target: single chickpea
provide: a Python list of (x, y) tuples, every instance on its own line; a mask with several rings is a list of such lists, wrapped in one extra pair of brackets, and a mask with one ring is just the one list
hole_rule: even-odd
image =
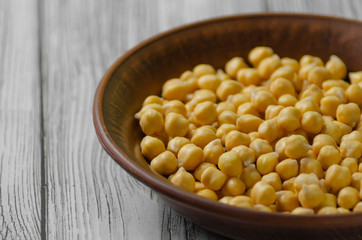
[(354, 140), (362, 142), (362, 133), (358, 131), (352, 131), (352, 132), (343, 136), (341, 140), (342, 142), (348, 140)]
[(184, 137), (187, 133), (189, 129), (189, 121), (182, 115), (178, 113), (172, 112), (167, 115), (165, 119), (165, 130), (168, 136), (171, 137), (175, 137), (177, 136)]
[(218, 104), (216, 110), (218, 114), (220, 114), (224, 111), (229, 111), (236, 112), (236, 109), (233, 103), (229, 102), (221, 102), (219, 103)]
[(359, 190), (361, 186), (362, 178), (362, 172), (354, 172), (351, 177), (351, 183), (350, 185), (356, 189)]
[(194, 144), (190, 143), (183, 146), (179, 151), (178, 156), (177, 154), (178, 162), (178, 167), (182, 167), (186, 170), (194, 170), (203, 160), (203, 150), (199, 147)]
[(339, 152), (334, 146), (326, 145), (321, 148), (317, 159), (321, 164), (324, 170), (326, 170), (331, 166), (334, 164), (339, 164), (341, 160), (341, 156)]
[(297, 108), (293, 107), (285, 107), (287, 108), (283, 108), (279, 113), (277, 117), (277, 121), (278, 127), (286, 130), (287, 131), (293, 131), (299, 128), (300, 126), (300, 121), (301, 113)]
[(164, 127), (164, 122), (163, 117), (161, 113), (153, 109), (147, 109), (142, 115), (140, 119), (139, 123), (143, 132), (147, 135), (152, 135), (160, 132), (163, 131)]
[(196, 194), (198, 195), (214, 201), (218, 201), (218, 199), (217, 195), (213, 190), (209, 189), (202, 189), (204, 190), (197, 191)]
[(322, 87), (322, 83), (326, 80), (331, 79), (332, 74), (331, 73), (327, 68), (321, 66), (317, 66), (312, 69), (311, 70), (308, 74), (307, 80), (310, 84), (314, 84), (321, 88)]
[(236, 121), (236, 126), (238, 130), (244, 133), (249, 133), (255, 131), (257, 131), (260, 125), (263, 121), (262, 119), (256, 116), (249, 114), (243, 114), (238, 117)]
[(237, 177), (232, 177), (226, 182), (222, 189), (222, 192), (223, 196), (236, 196), (240, 195), (244, 193), (246, 188), (245, 184)]
[(212, 166), (208, 166), (203, 172), (201, 176), (201, 181), (206, 187), (215, 191), (220, 190), (226, 181), (227, 179), (226, 175), (223, 172)]
[(326, 206), (327, 207), (320, 208), (317, 213), (319, 215), (332, 215), (339, 214), (339, 213), (338, 209), (334, 207)]
[(358, 83), (362, 82), (362, 71), (358, 71), (356, 72), (350, 72), (348, 75), (351, 83), (354, 84), (360, 84)]
[(195, 185), (194, 191), (196, 192), (200, 191), (204, 189), (206, 189), (206, 188), (201, 182), (197, 182), (196, 180)]
[[(201, 176), (204, 171), (209, 167), (212, 166), (210, 167), (215, 167), (215, 168), (217, 167), (213, 164), (208, 162), (203, 162), (197, 166), (194, 171), (193, 174), (195, 178), (196, 179), (200, 181), (201, 181)], [(205, 189), (205, 186), (204, 187)]]
[(258, 132), (260, 135), (260, 137), (270, 142), (273, 142), (278, 136), (278, 127), (277, 123), (275, 119), (270, 119), (265, 121), (259, 125)]
[(158, 104), (162, 106), (163, 102), (163, 99), (158, 96), (154, 95), (151, 95), (147, 97), (144, 101), (142, 105), (143, 106), (150, 104)]
[(293, 80), (296, 76), (296, 71), (294, 71), (292, 67), (288, 65), (282, 65), (282, 66), (275, 70), (270, 77), (270, 78), (272, 81), (276, 79), (281, 78), (285, 79), (291, 82), (291, 84)]
[(310, 55), (303, 55), (300, 60), (300, 62), (299, 60), (301, 66), (303, 66), (308, 65), (313, 63), (317, 65), (318, 66), (322, 66), (324, 65), (322, 59), (318, 57)]
[(313, 209), (306, 208), (300, 207), (298, 207), (294, 209), (291, 213), (291, 214), (296, 215), (314, 215), (314, 213), (315, 213)]
[(162, 97), (167, 100), (179, 100), (181, 101), (185, 99), (187, 94), (191, 91), (190, 90), (188, 83), (179, 79), (175, 79), (177, 78), (168, 80), (163, 84), (162, 89)]
[(177, 171), (178, 162), (175, 156), (172, 152), (168, 151), (164, 151), (154, 158), (152, 160), (150, 163), (151, 168), (155, 170), (157, 172), (162, 175), (169, 175)]
[(232, 130), (226, 135), (225, 140), (225, 147), (227, 151), (229, 151), (233, 148), (237, 146), (242, 145), (249, 146), (250, 142), (250, 138), (247, 134), (243, 133), (240, 132), (236, 130)]
[(298, 101), (296, 97), (290, 94), (283, 94), (285, 95), (281, 95), (278, 99), (278, 105), (281, 105), (285, 107), (295, 106), (295, 105)]
[(257, 109), (254, 104), (250, 102), (245, 102), (247, 103), (244, 103), (240, 105), (239, 106), (237, 110), (237, 115), (239, 116), (245, 114), (250, 114), (258, 117), (259, 115), (259, 113)]
[(324, 121), (320, 113), (313, 111), (307, 111), (302, 114), (301, 123), (301, 129), (307, 132), (308, 133), (317, 134), (322, 130), (324, 123)]
[(251, 196), (251, 198), (255, 204), (261, 204), (267, 206), (274, 204), (275, 200), (276, 200), (276, 196), (274, 188), (268, 184), (262, 181), (258, 181), (253, 187), (250, 194)]
[(308, 97), (304, 98), (295, 104), (295, 108), (297, 108), (302, 114), (308, 111), (312, 111), (319, 112), (321, 111), (319, 106), (318, 105), (314, 100), (313, 97)]
[(179, 168), (175, 175), (172, 177), (171, 182), (177, 186), (178, 186), (185, 190), (192, 192), (194, 192), (195, 184), (195, 180), (193, 176), (189, 173), (182, 167), (180, 168)]
[(225, 66), (225, 70), (228, 75), (235, 79), (237, 74), (240, 69), (247, 68), (249, 67), (245, 62), (243, 58), (239, 57), (234, 57), (228, 61)]
[(298, 159), (306, 156), (307, 152), (312, 148), (309, 144), (306, 138), (300, 135), (291, 135), (293, 136), (289, 136), (286, 140), (285, 151), (285, 155), (290, 158)]
[(327, 92), (330, 88), (335, 87), (339, 87), (345, 89), (343, 90), (347, 90), (347, 89), (350, 85), (349, 83), (343, 80), (339, 79), (332, 79), (330, 80), (324, 81), (322, 85), (322, 88), (324, 92)]
[(302, 81), (307, 81), (309, 73), (311, 72), (311, 70), (317, 66), (316, 63), (311, 63), (300, 67), (298, 74), (298, 77), (299, 81), (304, 82)]
[(183, 115), (185, 118), (187, 115), (187, 111), (185, 106), (181, 101), (177, 100), (173, 100), (169, 101), (163, 105), (164, 113), (166, 117), (168, 114), (173, 112), (176, 113)]
[(244, 168), (240, 176), (240, 179), (245, 183), (246, 189), (249, 189), (254, 186), (254, 184), (260, 181), (261, 180), (261, 176), (259, 172), (256, 169), (255, 164), (251, 164)]
[(311, 158), (302, 158), (300, 161), (300, 167), (299, 172), (308, 174), (309, 173), (313, 173), (320, 179), (324, 177), (324, 174), (321, 162), (315, 159)]
[(211, 124), (217, 120), (216, 104), (215, 104), (210, 101), (206, 101), (196, 105), (195, 109), (192, 114), (191, 117), (194, 122), (201, 125), (206, 125)]
[(265, 91), (259, 90), (261, 91), (256, 91), (256, 93), (252, 94), (251, 101), (255, 107), (258, 111), (259, 112), (264, 113), (266, 109), (269, 105), (276, 105), (277, 103), (277, 101), (273, 94), (267, 91)]
[(217, 138), (221, 139), (221, 142), (224, 146), (225, 144), (225, 140), (226, 136), (230, 131), (235, 130), (238, 128), (233, 124), (232, 124), (225, 123), (220, 126), (219, 127), (216, 132), (216, 134)]
[(262, 177), (261, 181), (268, 183), (269, 185), (273, 187), (276, 192), (282, 190), (282, 182), (280, 176), (275, 172), (270, 172)]
[(279, 175), (282, 180), (286, 180), (297, 176), (298, 174), (298, 164), (297, 160), (293, 159), (286, 159), (280, 162), (275, 166), (275, 170)]
[(303, 92), (301, 92), (299, 96), (301, 100), (307, 97), (312, 97), (312, 98), (315, 102), (315, 103), (319, 105), (321, 100), (324, 96), (324, 94), (321, 88), (314, 84), (310, 84)]
[(207, 75), (202, 75), (202, 76), (198, 78), (198, 82), (197, 83), (199, 88), (202, 89), (207, 89), (212, 91), (216, 91), (221, 82), (221, 78), (220, 80), (216, 75), (212, 74), (205, 74)]
[(351, 173), (347, 167), (334, 164), (328, 168), (325, 175), (325, 179), (326, 183), (331, 189), (334, 194), (344, 187), (348, 186), (351, 182)]
[(294, 72), (298, 72), (300, 67), (299, 62), (295, 59), (287, 57), (283, 57), (282, 59), (281, 57), (281, 62), (283, 66), (287, 66), (291, 67)]
[(220, 197), (219, 202), (225, 204), (229, 204), (229, 202), (234, 198), (231, 196), (225, 196), (221, 198)]
[(195, 130), (191, 139), (191, 142), (198, 146), (198, 147), (203, 148), (210, 142), (218, 138), (217, 137), (217, 136), (210, 126), (203, 126), (199, 128), (198, 128)]
[(354, 140), (349, 140), (341, 142), (340, 147), (341, 156), (344, 158), (355, 158), (357, 159), (361, 157), (362, 155), (362, 142)]
[(278, 115), (283, 108), (284, 110), (284, 107), (283, 106), (275, 105), (269, 105), (266, 110), (265, 113), (265, 120), (268, 120), (278, 116)]
[(352, 127), (354, 127), (360, 119), (361, 111), (359, 107), (356, 103), (349, 103), (347, 104), (342, 104), (337, 107), (336, 114), (337, 120), (341, 122), (351, 126)]
[(228, 100), (227, 99), (230, 94), (231, 95), (238, 93), (240, 93), (243, 87), (244, 86), (240, 83), (234, 80), (223, 80), (217, 89), (216, 92), (217, 97), (222, 101)]
[(228, 110), (227, 110), (225, 111), (224, 111), (218, 115), (218, 121), (220, 125), (224, 124), (225, 123), (235, 124), (236, 123), (237, 115), (237, 114), (232, 111)]
[(298, 207), (299, 207), (299, 203), (297, 194), (294, 193), (294, 192), (286, 190), (281, 190), (283, 191), (277, 191), (276, 194), (276, 206), (277, 210), (281, 212), (288, 211), (292, 211)]
[(197, 78), (207, 74), (214, 74), (216, 73), (215, 68), (208, 64), (198, 64), (200, 65), (196, 65), (193, 69), (193, 72), (194, 74)]
[(269, 153), (273, 152), (273, 149), (269, 142), (263, 139), (258, 138), (251, 142), (249, 147), (254, 151), (255, 155), (257, 158), (263, 154)]
[(193, 123), (190, 123), (189, 125), (189, 129), (187, 135), (185, 136), (189, 139), (191, 139), (194, 133), (198, 127)]
[(263, 46), (259, 46), (254, 48), (249, 52), (248, 57), (249, 62), (255, 67), (257, 67), (262, 60), (273, 55), (274, 53), (273, 49), (269, 47)]
[(319, 180), (317, 176), (313, 173), (309, 173), (307, 174), (305, 173), (301, 173), (294, 179), (293, 184), (294, 188), (296, 192), (298, 192), (302, 189), (303, 185), (310, 185), (312, 184), (320, 186), (319, 185)]
[(242, 208), (252, 209), (254, 204), (253, 205), (253, 201), (250, 197), (244, 196), (237, 196), (230, 199), (231, 200), (227, 203), (230, 205)]
[(314, 137), (313, 142), (313, 146), (312, 146), (314, 154), (318, 156), (321, 148), (324, 146), (329, 145), (335, 147), (337, 150), (337, 145), (335, 140), (332, 136), (325, 134), (318, 134), (318, 135)]
[(341, 140), (342, 136), (342, 129), (339, 127), (340, 126), (333, 121), (330, 122), (326, 121), (325, 120), (325, 124), (323, 128), (322, 129), (321, 133), (330, 135), (331, 136), (335, 139), (336, 143), (339, 144)]
[(346, 135), (352, 132), (352, 127), (348, 125), (338, 121), (333, 121), (341, 130), (342, 134), (342, 138), (345, 134)]
[(327, 115), (333, 117), (335, 119), (338, 106), (343, 103), (337, 96), (326, 96), (321, 99), (320, 106), (321, 113), (324, 115)]
[(262, 212), (273, 212), (273, 210), (268, 206), (267, 206), (260, 204), (257, 204), (253, 205), (253, 210), (259, 211)]
[(146, 157), (147, 159), (151, 160), (160, 154), (165, 151), (165, 147), (164, 143), (160, 140), (158, 138), (149, 136), (145, 136), (142, 140), (140, 144), (142, 155)]
[(336, 208), (337, 206), (337, 199), (336, 195), (329, 193), (324, 193), (324, 200), (319, 206), (319, 208), (327, 207), (331, 207)]
[(362, 201), (361, 201), (357, 203), (353, 209), (353, 212), (362, 212)]
[(342, 88), (340, 87), (333, 87), (331, 88), (327, 91), (326, 91), (324, 95), (327, 96), (336, 96), (345, 104), (347, 102), (347, 98), (345, 92), (346, 91)]
[(251, 95), (251, 92), (258, 88), (256, 85), (247, 85), (249, 86), (245, 86), (241, 91), (241, 93), (245, 95), (250, 99)]
[(203, 150), (204, 152), (204, 161), (207, 162), (217, 165), (220, 155), (224, 153), (224, 147), (222, 146), (221, 141), (220, 139), (215, 139), (207, 144), (204, 148)]
[(248, 135), (250, 139), (251, 142), (259, 138), (261, 138), (260, 134), (258, 133), (260, 132), (255, 132), (257, 131), (248, 133)]
[(295, 95), (295, 90), (293, 85), (292, 82), (284, 78), (277, 78), (271, 82), (270, 89), (271, 93), (277, 98), (278, 98), (282, 95), (286, 94)]
[(318, 186), (320, 185), (312, 184), (308, 184), (310, 185), (304, 184), (298, 194), (298, 199), (302, 207), (309, 208), (314, 208), (319, 206), (324, 200), (324, 193), (320, 187)]
[(260, 61), (260, 62), (257, 67), (258, 72), (262, 79), (268, 79), (274, 71), (280, 67), (281, 66), (281, 62), (279, 56), (275, 54), (273, 56), (267, 57)]
[(232, 177), (236, 177), (240, 175), (243, 169), (243, 166), (240, 158), (238, 154), (234, 151), (230, 151), (222, 154), (221, 155), (219, 158), (218, 165), (219, 169), (227, 176)]
[(231, 149), (231, 151), (235, 151), (239, 156), (243, 165), (243, 166), (247, 167), (249, 165), (254, 163), (255, 161), (255, 154), (253, 150), (248, 147), (247, 147), (243, 145), (239, 145)]
[(257, 169), (260, 174), (264, 175), (272, 172), (273, 170), (274, 172), (275, 167), (278, 163), (278, 154), (274, 152), (270, 152), (270, 153), (263, 154), (259, 156), (256, 162)]
[(229, 80), (232, 78), (227, 74), (225, 73), (223, 69), (217, 69), (216, 74), (222, 81), (225, 80)]
[(347, 73), (347, 68), (343, 61), (337, 56), (336, 55), (332, 55), (328, 61), (326, 63), (326, 68), (331, 72), (333, 80), (334, 79), (343, 79), (346, 77)]
[(337, 202), (339, 206), (344, 208), (349, 209), (353, 208), (360, 200), (359, 197), (359, 193), (355, 188), (348, 186), (341, 189), (338, 194), (337, 201)]
[(282, 160), (283, 160), (288, 158), (285, 153), (286, 142), (288, 138), (289, 137), (282, 137), (282, 138), (278, 140), (275, 144), (274, 148), (275, 152), (277, 152), (279, 156), (279, 159)]
[(289, 191), (296, 192), (294, 185), (294, 180), (295, 182), (296, 177), (293, 177), (289, 179), (283, 181), (282, 186), (283, 184), (283, 190), (287, 190)]
[(197, 104), (207, 101), (209, 101), (213, 103), (216, 103), (216, 99), (217, 99), (216, 95), (213, 91), (205, 89), (202, 89), (195, 91), (193, 96), (191, 100), (186, 104), (185, 103), (186, 109), (188, 106), (190, 111), (194, 111), (195, 108)]
[(236, 79), (242, 84), (245, 86), (254, 85), (259, 85), (261, 81), (261, 78), (256, 68), (241, 68), (237, 73)]
[(230, 95), (227, 100), (228, 101), (232, 103), (235, 107), (236, 110), (240, 105), (249, 101), (250, 99), (249, 97), (242, 93), (235, 93), (237, 94)]
[(177, 155), (180, 148), (186, 144), (191, 143), (190, 140), (184, 137), (176, 137), (174, 138), (173, 138), (168, 142), (167, 149), (176, 155)]

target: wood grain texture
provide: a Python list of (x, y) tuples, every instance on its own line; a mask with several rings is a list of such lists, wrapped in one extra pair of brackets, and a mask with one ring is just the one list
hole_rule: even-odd
[(41, 142), (40, 93), (38, 32), (37, 1), (17, 1), (0, 1), (0, 132), (0, 235), (0, 239), (39, 239), (41, 234), (41, 156)]
[[(284, 11), (318, 13), (361, 19), (362, 6), (360, 0), (350, 0), (346, 1), (280, 0), (269, 1), (265, 0), (250, 1), (227, 0), (223, 1), (211, 0), (163, 0), (149, 1), (145, 0), (69, 1), (42, 1), (42, 41), (43, 95), (46, 161), (45, 177), (47, 181), (46, 230), (48, 239), (224, 239), (198, 227), (176, 214), (160, 200), (154, 192), (128, 175), (102, 150), (93, 129), (91, 109), (94, 91), (104, 72), (111, 63), (128, 49), (153, 35), (179, 25), (211, 17), (251, 12), (274, 11)], [(0, 87), (2, 94), (0, 98), (1, 111), (8, 114), (0, 114), (1, 128), (5, 141), (0, 139), (0, 147), (10, 146), (5, 150), (1, 150), (2, 157), (0, 169), (1, 188), (0, 225), (0, 237), (38, 239), (40, 235), (40, 171), (39, 120), (39, 90), (36, 80), (39, 74), (33, 69), (38, 69), (37, 62), (36, 29), (28, 27), (37, 21), (31, 10), (37, 4), (32, 1), (24, 1), (19, 9), (15, 8), (16, 3), (2, 1), (0, 5), (0, 20), (16, 15), (14, 11), (31, 16), (22, 25), (28, 26), (27, 30), (19, 24), (17, 35), (22, 37), (17, 40), (9, 37), (17, 24), (7, 20), (11, 27), (0, 29), (0, 53), (0, 67), (5, 68), (0, 73)], [(17, 61), (21, 61), (27, 70), (20, 74), (18, 70), (21, 65)], [(19, 52), (28, 52), (28, 58), (19, 58)], [(10, 102), (14, 103), (11, 108), (17, 106), (13, 112), (9, 107)], [(4, 81), (10, 77), (18, 81)], [(26, 81), (28, 88), (21, 88)], [(10, 49), (6, 42), (12, 42)], [(33, 79), (28, 82), (23, 79)]]

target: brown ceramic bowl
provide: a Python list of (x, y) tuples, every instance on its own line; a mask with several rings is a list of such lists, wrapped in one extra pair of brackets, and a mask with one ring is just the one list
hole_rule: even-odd
[(333, 216), (294, 216), (281, 214), (257, 212), (230, 206), (208, 200), (177, 188), (160, 176), (154, 173), (140, 153), (139, 144), (143, 136), (134, 115), (140, 108), (144, 99), (151, 94), (160, 94), (162, 83), (170, 78), (177, 77), (184, 71), (200, 63), (207, 63), (219, 68), (223, 67), (225, 62), (233, 56), (241, 56), (247, 59), (247, 54), (254, 46), (263, 45), (270, 46), (282, 57), (286, 56), (298, 59), (305, 54), (320, 56), (325, 62), (333, 53), (339, 56), (345, 61), (349, 71), (362, 70), (362, 23), (357, 21), (323, 16), (296, 14), (273, 14), (267, 13), (226, 17), (208, 20), (180, 27), (155, 36), (133, 48), (115, 62), (105, 74), (99, 85), (95, 95), (93, 113), (95, 128), (100, 141), (104, 148), (116, 162), (133, 176), (157, 192), (161, 198), (177, 212), (199, 226), (222, 235), (237, 239), (246, 238), (285, 239), (311, 237), (328, 237), (334, 239), (350, 238), (355, 239), (362, 236), (362, 214), (353, 214)]

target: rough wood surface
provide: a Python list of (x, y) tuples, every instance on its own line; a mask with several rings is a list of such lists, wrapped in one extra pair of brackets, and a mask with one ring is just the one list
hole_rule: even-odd
[[(0, 135), (0, 229), (0, 239), (38, 239), (42, 237), (50, 239), (224, 239), (198, 227), (176, 214), (159, 199), (151, 190), (128, 175), (102, 150), (93, 129), (91, 110), (94, 91), (106, 68), (128, 49), (151, 36), (176, 26), (207, 18), (234, 14), (271, 11), (276, 12), (297, 12), (316, 13), (362, 19), (362, 0), (272, 0), (240, 0), (185, 0), (181, 1), (173, 0), (114, 0), (98, 1), (94, 0), (62, 1), (28, 0), (0, 1)], [(46, 188), (42, 191), (42, 182)]]
[(39, 239), (41, 235), (41, 133), (39, 61), (37, 1), (31, 0), (17, 1), (0, 1), (0, 136), (0, 239)]

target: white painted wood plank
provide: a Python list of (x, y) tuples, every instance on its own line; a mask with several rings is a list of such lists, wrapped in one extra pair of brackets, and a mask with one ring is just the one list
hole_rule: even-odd
[(358, 1), (343, 1), (345, 5), (340, 11), (341, 1), (333, 1), (330, 7), (328, 1), (315, 1), (301, 0), (295, 1), (281, 0), (273, 1), (261, 0), (257, 1), (237, 0), (214, 1), (206, 0), (165, 0), (149, 1), (145, 0), (73, 1), (44, 1), (44, 20), (43, 43), (45, 56), (43, 66), (46, 70), (46, 81), (44, 93), (46, 104), (46, 143), (48, 171), (48, 238), (81, 239), (221, 239), (223, 238), (203, 230), (176, 214), (161, 202), (155, 193), (131, 177), (124, 171), (102, 150), (94, 133), (91, 114), (91, 108), (94, 91), (106, 68), (118, 57), (128, 49), (153, 35), (179, 25), (207, 18), (234, 14), (267, 11), (281, 11), (308, 12), (358, 17), (354, 12), (355, 7), (362, 9)]
[(18, 0), (14, 1), (0, 1), (0, 136), (0, 239), (39, 239), (41, 235), (41, 138), (40, 98), (39, 57), (37, 18), (37, 1), (29, 0)]

